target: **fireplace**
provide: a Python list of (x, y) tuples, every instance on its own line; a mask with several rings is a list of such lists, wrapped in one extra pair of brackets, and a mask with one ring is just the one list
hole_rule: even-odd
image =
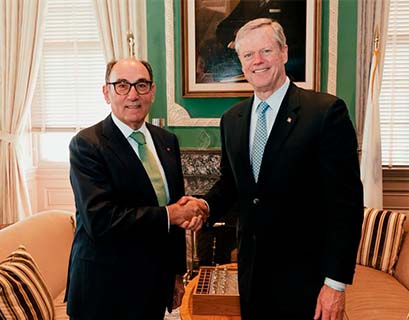
[[(229, 213), (230, 217), (212, 226), (203, 227), (200, 231), (196, 233), (188, 231), (186, 234), (187, 246), (187, 261), (189, 272), (189, 277), (195, 276), (201, 265), (212, 265), (230, 262), (230, 252), (235, 246), (235, 219), (232, 219)], [(200, 196), (208, 192), (213, 185), (218, 180), (220, 173), (219, 169), (221, 154), (220, 149), (182, 149), (181, 154), (182, 166), (184, 177), (185, 191), (187, 195)]]
[(185, 190), (187, 195), (203, 195), (210, 189), (217, 180), (220, 174), (219, 167), (221, 155), (220, 153), (220, 149), (208, 149), (204, 150), (194, 149), (183, 149), (181, 152), (182, 167), (184, 176)]

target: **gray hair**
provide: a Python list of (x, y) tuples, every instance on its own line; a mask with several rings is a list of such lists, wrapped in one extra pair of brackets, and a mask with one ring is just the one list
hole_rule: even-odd
[[(109, 81), (113, 66), (117, 63), (120, 59), (118, 60), (112, 60), (109, 62), (108, 62), (106, 66), (105, 79), (106, 82), (110, 82)], [(151, 65), (147, 62), (147, 61), (134, 58), (133, 59), (138, 61), (142, 63), (142, 64), (147, 70), (149, 74), (151, 82), (152, 80), (153, 82), (153, 73)]]
[(281, 49), (286, 46), (286, 39), (283, 28), (277, 21), (267, 18), (258, 18), (248, 22), (240, 28), (236, 35), (235, 40), (235, 49), (237, 53), (239, 52), (240, 42), (247, 34), (249, 31), (267, 26), (270, 26), (274, 34), (274, 38), (278, 43)]

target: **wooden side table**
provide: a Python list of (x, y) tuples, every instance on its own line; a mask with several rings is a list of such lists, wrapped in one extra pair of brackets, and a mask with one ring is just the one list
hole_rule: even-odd
[(193, 294), (197, 285), (198, 279), (198, 275), (189, 282), (185, 289), (185, 294), (182, 303), (180, 307), (180, 314), (181, 320), (241, 320), (240, 316), (213, 315), (193, 315), (192, 312)]

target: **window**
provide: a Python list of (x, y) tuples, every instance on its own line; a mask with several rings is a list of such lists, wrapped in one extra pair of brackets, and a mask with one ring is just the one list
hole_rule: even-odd
[(89, 126), (103, 119), (110, 111), (103, 97), (102, 91), (105, 69), (105, 60), (98, 33), (96, 18), (91, 0), (54, 0), (48, 2), (48, 12), (46, 16), (45, 33), (42, 60), (32, 108), (32, 127), (38, 136), (39, 161), (68, 161), (68, 144), (72, 136), (82, 128)]
[(409, 25), (408, 21), (409, 13), (409, 2), (400, 0), (390, 0), (390, 12), (385, 57), (384, 67), (380, 97), (380, 108), (382, 151), (382, 165), (390, 167), (396, 167), (409, 166)]

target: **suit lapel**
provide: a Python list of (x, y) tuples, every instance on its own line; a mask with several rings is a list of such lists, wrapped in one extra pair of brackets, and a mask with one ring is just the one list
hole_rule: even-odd
[(140, 194), (148, 199), (157, 199), (156, 194), (150, 180), (142, 163), (120, 130), (114, 124), (110, 115), (103, 122), (103, 135), (106, 140), (106, 145), (119, 160), (122, 166), (111, 169), (119, 174), (127, 174), (130, 178), (126, 180), (129, 181), (129, 187), (137, 190)]
[[(240, 151), (236, 159), (239, 163), (236, 163), (236, 167), (242, 168), (241, 172), (245, 174), (244, 178), (246, 182), (246, 185), (251, 186), (255, 184), (254, 178), (250, 161), (249, 137), (251, 110), (254, 99), (254, 96), (244, 101), (238, 111), (237, 116), (237, 128), (232, 134), (237, 136), (237, 138), (231, 139), (240, 145), (240, 147), (236, 149)], [(239, 136), (236, 135), (239, 134)]]
[(289, 88), (283, 100), (278, 113), (269, 137), (267, 143), (267, 147), (273, 151), (278, 151), (288, 136), (295, 124), (297, 120), (297, 111), (300, 106), (299, 103), (299, 98), (295, 88), (292, 84)]
[(158, 157), (160, 161), (166, 177), (169, 192), (169, 196), (171, 201), (175, 198), (174, 194), (176, 182), (174, 178), (176, 173), (175, 166), (178, 164), (174, 161), (177, 159), (174, 148), (174, 145), (170, 145), (169, 142), (161, 132), (158, 128), (148, 123), (146, 123), (148, 129), (151, 134), (155, 147)]
[(270, 167), (274, 164), (276, 155), (294, 127), (297, 121), (297, 112), (300, 107), (297, 88), (292, 82), (283, 100), (268, 139), (265, 149), (259, 175), (261, 180), (263, 176), (263, 168), (267, 166)]
[[(142, 164), (132, 149), (127, 140), (120, 131), (115, 125), (110, 115), (103, 122), (103, 135), (106, 140), (106, 146), (111, 149), (113, 153), (120, 161), (124, 167), (123, 169), (131, 172), (134, 167), (134, 162), (139, 162), (140, 167), (142, 168)], [(129, 161), (129, 159), (133, 159), (136, 161)]]
[(250, 162), (249, 139), (250, 117), (251, 113), (251, 109), (254, 98), (249, 99), (248, 103), (238, 112), (238, 128), (237, 132), (240, 133), (239, 141), (245, 145), (240, 149), (242, 153), (239, 158), (244, 160), (244, 165), (246, 169), (251, 168)]

